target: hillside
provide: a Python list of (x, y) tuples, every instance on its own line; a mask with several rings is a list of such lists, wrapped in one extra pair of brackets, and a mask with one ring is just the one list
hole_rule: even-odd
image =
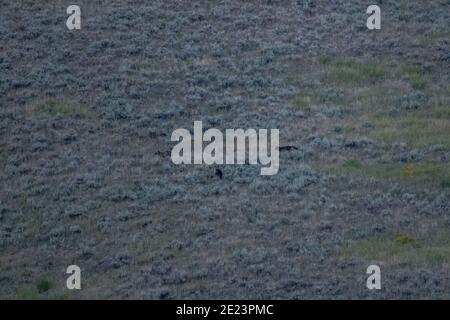
[[(82, 30), (66, 30), (68, 1), (1, 1), (0, 7), (0, 298), (82, 299), (87, 298), (192, 299), (335, 299), (450, 298), (450, 4), (448, 0), (372, 1), (382, 8), (382, 30), (367, 30), (367, 1), (198, 0), (77, 1), (82, 9)], [(280, 130), (280, 168), (277, 175), (261, 176), (256, 165), (176, 165), (171, 162), (172, 132), (181, 127), (192, 131), (194, 121), (202, 121), (205, 128), (276, 128)], [(366, 268), (373, 263), (381, 267), (383, 290), (371, 291), (366, 288)], [(73, 263), (82, 269), (82, 291), (66, 290), (66, 268)]]

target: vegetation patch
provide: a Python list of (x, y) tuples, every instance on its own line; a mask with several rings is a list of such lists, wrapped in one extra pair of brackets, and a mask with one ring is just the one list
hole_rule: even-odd
[(318, 62), (326, 67), (325, 73), (322, 77), (322, 82), (326, 84), (348, 87), (349, 86), (360, 86), (364, 84), (371, 83), (378, 81), (384, 77), (385, 73), (384, 67), (381, 63), (373, 61), (364, 61), (352, 58), (337, 58), (321, 57)]
[(402, 245), (411, 244), (415, 242), (415, 239), (410, 235), (406, 233), (400, 232), (395, 235), (395, 242)]
[(346, 95), (345, 91), (327, 88), (311, 88), (294, 97), (294, 104), (299, 108), (303, 110), (308, 110), (312, 107), (321, 105), (328, 106), (341, 106), (347, 103), (346, 99)]
[(345, 162), (343, 166), (349, 168), (355, 168), (357, 169), (362, 168), (362, 163), (357, 160), (349, 160)]
[(443, 178), (442, 178), (440, 182), (440, 186), (443, 188), (449, 188), (450, 190), (450, 179), (449, 177), (445, 177)]
[(441, 40), (449, 40), (450, 38), (450, 31), (448, 30), (439, 30), (437, 31), (429, 32), (422, 36), (421, 41), (427, 43), (438, 41)]
[(87, 111), (86, 107), (78, 104), (66, 101), (54, 99), (50, 99), (45, 101), (37, 103), (31, 107), (32, 113), (41, 113), (53, 115), (59, 114), (64, 115), (75, 115), (82, 116), (86, 115)]
[(399, 142), (405, 142), (412, 145), (419, 146), (427, 146), (437, 144), (441, 144), (450, 148), (450, 106), (436, 106), (429, 109), (412, 112), (406, 112), (399, 114), (395, 114), (387, 112), (374, 113), (370, 118), (373, 127), (365, 133), (374, 138), (388, 143)]
[(450, 264), (450, 235), (448, 232), (421, 239), (416, 239), (409, 234), (402, 232), (392, 235), (387, 235), (380, 237), (354, 241), (340, 250), (342, 255), (349, 256), (358, 256), (373, 261), (393, 264), (398, 263), (405, 263), (417, 265), (424, 265), (441, 266)]
[(312, 105), (317, 103), (318, 101), (317, 97), (316, 97), (312, 95), (300, 95), (295, 98), (295, 105), (300, 108), (303, 109), (307, 109), (311, 107)]
[(414, 90), (421, 90), (425, 89), (427, 82), (425, 78), (425, 75), (422, 69), (417, 65), (415, 64), (405, 63), (401, 65), (400, 69), (402, 73), (406, 75), (409, 79), (411, 86)]
[(54, 286), (53, 284), (46, 275), (42, 275), (35, 279), (35, 280), (32, 284), (20, 287), (16, 293), (17, 298), (23, 300), (28, 300), (49, 299), (53, 300), (56, 299), (65, 299), (65, 295), (61, 293), (53, 291)]
[(44, 276), (36, 280), (36, 288), (38, 293), (42, 293), (47, 292), (51, 289), (52, 285), (52, 284), (48, 278)]
[(370, 177), (383, 179), (394, 180), (407, 184), (414, 184), (421, 185), (426, 184), (430, 186), (434, 186), (444, 188), (448, 188), (450, 184), (450, 165), (446, 164), (418, 163), (409, 163), (405, 164), (399, 163), (361, 163), (356, 160), (350, 160), (340, 165), (331, 165), (325, 167), (325, 171), (335, 174), (345, 175), (349, 175), (349, 174), (366, 178)]

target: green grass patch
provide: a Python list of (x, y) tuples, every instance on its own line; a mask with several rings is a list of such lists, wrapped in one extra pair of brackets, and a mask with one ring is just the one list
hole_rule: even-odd
[(311, 95), (300, 95), (296, 97), (294, 102), (296, 106), (302, 109), (307, 109), (311, 107), (312, 105), (317, 103), (318, 101), (318, 99)]
[(324, 65), (330, 65), (332, 62), (333, 60), (334, 59), (328, 56), (320, 56), (318, 59), (319, 64)]
[(450, 31), (448, 30), (438, 30), (440, 31), (436, 31), (430, 32), (422, 36), (421, 39), (422, 41), (427, 43), (434, 42), (440, 40), (446, 39), (450, 39)]
[(395, 235), (395, 242), (401, 245), (411, 244), (415, 242), (416, 241), (413, 237), (406, 233), (400, 232)]
[(53, 292), (55, 291), (49, 291), (50, 289), (44, 292), (40, 293), (38, 289), (34, 286), (26, 286), (19, 288), (16, 293), (16, 295), (17, 299), (22, 300), (67, 300), (71, 298), (67, 292), (59, 291)]
[(404, 74), (408, 76), (410, 83), (412, 88), (416, 90), (422, 90), (426, 88), (427, 82), (425, 78), (425, 75), (422, 69), (417, 65), (415, 64), (405, 63), (400, 66), (400, 71)]
[(67, 290), (64, 285), (64, 289), (58, 287), (49, 279), (47, 275), (44, 274), (39, 276), (30, 284), (19, 287), (16, 292), (16, 298), (20, 300), (65, 300), (70, 299), (71, 294)]
[(347, 168), (354, 168), (358, 169), (362, 168), (362, 163), (357, 160), (349, 160), (345, 162), (343, 166)]
[(423, 77), (424, 76), (418, 75), (417, 74), (415, 75), (410, 77), (410, 80), (412, 88), (416, 90), (421, 90), (425, 89), (427, 82)]
[(322, 82), (326, 84), (348, 87), (349, 86), (366, 86), (368, 82), (372, 83), (381, 79), (382, 79), (385, 74), (384, 66), (380, 62), (358, 60), (353, 58), (328, 58), (324, 57), (319, 59), (319, 63), (325, 66), (326, 68), (325, 74), (321, 78)]
[(393, 235), (387, 235), (380, 237), (354, 241), (348, 245), (341, 249), (341, 254), (347, 256), (358, 256), (373, 261), (388, 263), (405, 263), (417, 265), (430, 265), (437, 266), (448, 265), (450, 262), (450, 233), (444, 233), (436, 235), (426, 239), (416, 239), (410, 235), (404, 232)]
[(37, 288), (26, 286), (28, 287), (22, 287), (18, 289), (16, 293), (17, 299), (22, 300), (38, 300), (40, 297), (36, 289)]
[(75, 103), (59, 100), (54, 99), (50, 99), (36, 104), (31, 108), (33, 113), (45, 113), (53, 115), (59, 114), (66, 115), (86, 115), (87, 111), (85, 107)]
[(408, 63), (404, 63), (400, 65), (400, 70), (403, 74), (410, 75), (417, 74), (421, 74), (422, 72), (421, 68), (416, 64)]
[(49, 291), (54, 287), (53, 284), (46, 275), (42, 275), (35, 279), (34, 283), (23, 287), (19, 288), (16, 293), (18, 299), (25, 300), (36, 300), (40, 299), (49, 298), (55, 294)]
[(52, 288), (52, 284), (49, 279), (45, 276), (43, 276), (37, 279), (35, 284), (37, 291), (39, 294), (47, 292)]
[(436, 106), (430, 109), (413, 112), (407, 112), (399, 114), (383, 113), (377, 113), (372, 115), (370, 119), (374, 126), (365, 133), (374, 138), (388, 143), (397, 142), (405, 142), (412, 145), (419, 146), (426, 146), (436, 144), (443, 144), (450, 149), (450, 106)]
[(329, 88), (315, 87), (317, 88), (309, 88), (300, 94), (295, 97), (293, 102), (298, 108), (307, 110), (313, 106), (324, 105), (331, 105), (340, 106), (346, 104), (346, 93), (342, 90), (331, 89)]
[(445, 189), (450, 187), (450, 164), (413, 163), (404, 164), (398, 163), (361, 163), (356, 160), (350, 160), (340, 165), (332, 165), (324, 166), (323, 168), (327, 173), (342, 175), (353, 175), (365, 178), (371, 177), (376, 178), (398, 181), (405, 184), (415, 184), (420, 186), (427, 185)]
[(441, 187), (445, 189), (448, 188), (450, 189), (450, 177), (442, 177), (440, 183)]

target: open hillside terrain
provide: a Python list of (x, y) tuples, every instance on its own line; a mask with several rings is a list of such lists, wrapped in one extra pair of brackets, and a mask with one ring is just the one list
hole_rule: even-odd
[[(264, 0), (201, 0), (9, 1), (0, 1), (0, 299), (100, 299), (123, 298), (152, 299), (450, 299), (450, 1), (446, 0), (331, 0), (304, 1)], [(280, 129), (280, 169), (277, 175), (262, 176), (258, 165), (173, 165), (171, 133), (180, 127), (192, 131), (194, 121), (202, 121), (204, 128)], [(82, 30), (67, 30), (65, 9), (75, 1), (82, 9)], [(82, 290), (66, 289), (66, 267), (74, 263), (82, 269)], [(368, 30), (366, 8), (377, 3), (382, 11), (382, 30)], [(382, 290), (368, 290), (366, 269), (373, 264), (381, 267)]]

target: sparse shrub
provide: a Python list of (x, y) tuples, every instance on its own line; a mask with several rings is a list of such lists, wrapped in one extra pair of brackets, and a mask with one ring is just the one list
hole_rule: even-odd
[(241, 211), (245, 216), (248, 223), (255, 223), (257, 221), (258, 217), (258, 210), (256, 208), (252, 210), (250, 210), (247, 208), (248, 209), (244, 211), (244, 210)]
[(415, 110), (416, 110), (427, 107), (429, 102), (429, 97), (422, 92), (420, 91), (415, 91), (404, 95), (400, 97), (397, 104), (399, 109), (408, 111)]
[(286, 189), (289, 192), (293, 192), (295, 193), (300, 192), (307, 186), (309, 182), (307, 177), (300, 176), (300, 177), (295, 178), (289, 185)]
[(115, 48), (116, 44), (113, 40), (106, 39), (102, 39), (94, 42), (89, 46), (88, 51), (90, 55), (95, 55), (100, 53), (107, 49)]
[(401, 161), (404, 162), (416, 162), (422, 160), (423, 156), (422, 152), (420, 150), (416, 149), (411, 149), (413, 150), (403, 152), (400, 158)]
[(52, 284), (48, 278), (44, 276), (43, 276), (38, 279), (37, 279), (35, 284), (36, 286), (37, 292), (40, 294), (46, 292), (47, 292), (51, 289), (52, 285)]
[(329, 88), (325, 89), (321, 89), (320, 92), (320, 102), (326, 104), (338, 105), (342, 105), (345, 104), (346, 100), (346, 95), (345, 90), (332, 88)]
[(136, 55), (142, 52), (142, 48), (139, 46), (135, 44), (131, 44), (125, 47), (125, 51), (127, 55)]
[(133, 106), (128, 102), (123, 99), (117, 99), (111, 103), (109, 108), (105, 110), (105, 115), (106, 119), (111, 120), (121, 120), (128, 119), (135, 115), (133, 111)]

